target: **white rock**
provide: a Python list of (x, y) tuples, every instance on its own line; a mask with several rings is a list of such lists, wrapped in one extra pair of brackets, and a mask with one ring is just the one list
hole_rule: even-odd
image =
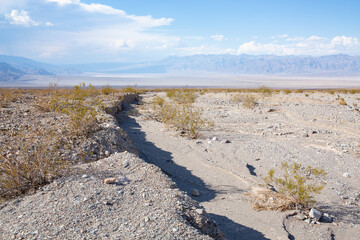
[(320, 218), (321, 218), (322, 214), (321, 212), (314, 208), (312, 208), (309, 213), (309, 215), (311, 218), (315, 218), (318, 222)]
[(202, 209), (198, 209), (194, 210), (199, 214), (202, 215), (204, 212), (204, 210)]
[(348, 178), (352, 175), (349, 174), (351, 173), (345, 172), (343, 173), (343, 177)]

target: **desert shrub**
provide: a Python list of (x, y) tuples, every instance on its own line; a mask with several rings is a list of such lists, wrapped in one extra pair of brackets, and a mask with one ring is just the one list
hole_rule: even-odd
[(345, 98), (341, 98), (339, 102), (340, 105), (347, 105), (347, 104), (344, 99)]
[(309, 97), (309, 94), (307, 93), (306, 92), (305, 97)]
[(242, 94), (236, 93), (237, 94), (233, 94), (230, 99), (230, 101), (236, 103), (240, 103), (244, 101), (244, 96)]
[(335, 93), (335, 91), (333, 90), (329, 90), (328, 93), (331, 93), (329, 94), (334, 95)]
[[(269, 170), (268, 175), (264, 179), (267, 184), (273, 185), (279, 194), (292, 198), (294, 201), (289, 202), (294, 202), (304, 207), (308, 207), (310, 203), (314, 203), (313, 196), (315, 194), (319, 194), (324, 187), (325, 183), (321, 182), (326, 175), (326, 172), (322, 169), (315, 168), (310, 166), (304, 167), (300, 164), (295, 163), (291, 164), (287, 162), (282, 162), (279, 171), (277, 171), (274, 169)], [(294, 206), (288, 206), (291, 207), (296, 207)]]
[(242, 103), (243, 107), (248, 108), (250, 109), (254, 107), (258, 104), (257, 101), (256, 97), (253, 95), (248, 94), (246, 95), (239, 94), (235, 94), (231, 96), (230, 101), (234, 102), (235, 103)]
[(104, 95), (111, 95), (109, 94), (113, 93), (113, 89), (109, 86), (106, 86), (101, 89), (101, 93)]
[(0, 198), (6, 198), (22, 194), (31, 189), (48, 183), (53, 179), (57, 177), (67, 168), (67, 164), (61, 160), (59, 152), (56, 148), (62, 147), (56, 139), (55, 134), (49, 131), (28, 130), (26, 131), (19, 131), (17, 136), (12, 136), (17, 139), (9, 150), (1, 149), (0, 156)]
[(243, 100), (243, 105), (245, 108), (249, 108), (250, 109), (254, 107), (258, 104), (255, 97), (252, 95), (245, 95), (244, 99)]
[(287, 95), (291, 93), (292, 91), (289, 89), (284, 89), (283, 92)]
[(203, 128), (205, 126), (209, 124), (210, 123), (203, 118), (202, 117), (202, 113), (198, 110), (193, 108), (192, 105), (187, 103), (188, 104), (183, 104), (179, 106), (175, 112), (175, 116), (174, 117), (170, 119), (170, 123), (176, 127), (179, 130), (187, 132), (191, 137), (195, 138), (199, 137), (199, 130)]
[(138, 92), (138, 90), (137, 89), (133, 87), (128, 86), (123, 88), (120, 90), (124, 93), (132, 93), (137, 94)]
[(305, 91), (301, 89), (299, 89), (294, 92), (296, 93), (303, 93)]
[(191, 104), (195, 102), (195, 101), (198, 96), (195, 90), (191, 89), (171, 89), (167, 90), (166, 96), (171, 99), (177, 103), (182, 104)]
[[(164, 123), (169, 124), (174, 127), (178, 130), (183, 131), (189, 135), (190, 137), (197, 138), (200, 130), (211, 126), (213, 124), (211, 122), (203, 118), (201, 110), (193, 107), (193, 101), (195, 101), (193, 93), (190, 91), (181, 91), (177, 92), (175, 90), (172, 96), (173, 91), (170, 91), (170, 95), (171, 97), (170, 101), (167, 101), (163, 98), (157, 96), (153, 98), (152, 106), (154, 113), (154, 118)], [(180, 102), (179, 96), (182, 95), (182, 99)]]
[(261, 86), (261, 87), (257, 89), (257, 92), (260, 93), (265, 97), (271, 96), (273, 94), (273, 90), (265, 86)]

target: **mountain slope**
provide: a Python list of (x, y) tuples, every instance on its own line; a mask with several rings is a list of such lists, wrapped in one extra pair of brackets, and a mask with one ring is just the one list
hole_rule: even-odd
[(53, 65), (32, 60), (27, 58), (21, 57), (4, 55), (0, 55), (0, 62), (4, 62), (12, 66), (13, 67), (18, 69), (30, 75), (48, 75), (69, 74), (77, 74), (81, 73), (81, 72), (73, 68)]
[(0, 82), (9, 82), (14, 81), (25, 75), (25, 72), (22, 71), (13, 67), (10, 65), (9, 64), (0, 62)]

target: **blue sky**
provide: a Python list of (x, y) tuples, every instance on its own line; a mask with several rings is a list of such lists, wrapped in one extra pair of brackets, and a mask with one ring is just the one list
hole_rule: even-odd
[(354, 0), (249, 0), (245, 1), (237, 0), (122, 0), (0, 0), (0, 54), (23, 56), (46, 62), (59, 64), (113, 61), (130, 62), (153, 60), (175, 55), (179, 56), (197, 54), (257, 54), (294, 55), (318, 55), (339, 54), (360, 55), (360, 1)]

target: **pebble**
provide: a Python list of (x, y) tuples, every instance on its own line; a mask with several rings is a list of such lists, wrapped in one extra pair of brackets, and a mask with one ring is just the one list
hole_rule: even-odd
[(201, 195), (200, 194), (198, 190), (197, 189), (193, 189), (192, 194), (192, 195), (197, 197)]
[(81, 178), (88, 178), (89, 176), (85, 174), (81, 176), (83, 177)]
[(352, 175), (351, 174), (347, 172), (345, 172), (341, 175), (343, 175), (343, 177), (348, 178)]
[(204, 213), (204, 209), (197, 209), (195, 210), (198, 214), (202, 215)]
[(309, 215), (311, 218), (315, 218), (318, 222), (319, 221), (322, 215), (322, 213), (316, 209), (314, 208), (312, 208), (309, 213)]
[(104, 181), (105, 184), (112, 184), (116, 183), (116, 178), (106, 178)]

